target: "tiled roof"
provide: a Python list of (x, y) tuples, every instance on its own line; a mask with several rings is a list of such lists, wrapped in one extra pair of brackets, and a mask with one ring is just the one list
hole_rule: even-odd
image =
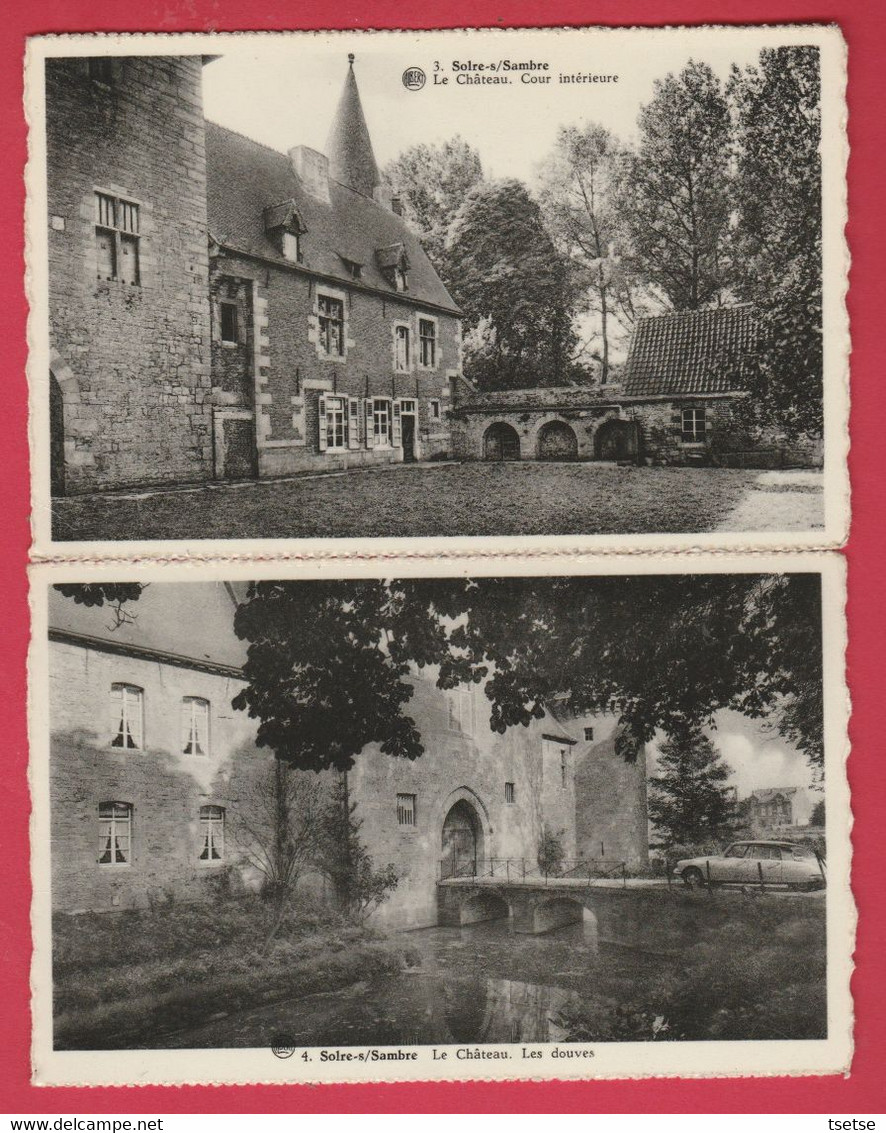
[(265, 229), (264, 210), (292, 200), (307, 230), (301, 238), (304, 268), (354, 286), (354, 280), (343, 260), (364, 265), (360, 283), (368, 287), (396, 295), (395, 287), (381, 269), (376, 251), (402, 244), (409, 261), (408, 291), (399, 297), (448, 309), (454, 314), (460, 313), (414, 234), (402, 218), (380, 204), (335, 181), (329, 180), (329, 204), (309, 194), (293, 169), (289, 157), (216, 124), (206, 122), (206, 138), (209, 230), (214, 238), (228, 247), (284, 264), (288, 263)]
[(766, 801), (778, 795), (785, 796), (789, 796), (797, 792), (798, 788), (795, 786), (791, 787), (775, 788), (756, 789), (751, 792), (752, 796), (759, 801)]
[(345, 83), (326, 144), (326, 151), (332, 176), (338, 181), (369, 197), (381, 181), (360, 99), (353, 68), (352, 55)]
[(635, 331), (626, 365), (621, 378), (625, 397), (639, 397), (730, 392), (742, 389), (742, 383), (734, 372), (735, 363), (745, 362), (756, 346), (758, 325), (752, 307), (741, 306), (645, 318), (639, 321)]

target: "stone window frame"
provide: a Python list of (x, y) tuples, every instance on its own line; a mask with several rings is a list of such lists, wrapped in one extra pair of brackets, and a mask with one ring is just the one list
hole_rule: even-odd
[[(421, 313), (417, 316), (418, 335), (417, 366), (419, 370), (427, 372), (436, 372), (439, 366), (441, 353), (440, 348), (439, 319), (432, 315)], [(431, 363), (426, 363), (424, 359), (426, 341), (430, 341), (431, 345), (432, 359)], [(428, 339), (422, 332), (423, 323), (432, 327), (433, 335)]]
[(217, 804), (203, 804), (199, 809), (200, 835), (198, 857), (198, 865), (203, 868), (219, 866), (226, 862), (226, 808)]
[(397, 792), (396, 797), (397, 825), (400, 827), (417, 828), (417, 797), (416, 793)]
[[(314, 293), (313, 311), (309, 328), (309, 340), (314, 342), (317, 355), (323, 361), (334, 363), (344, 362), (347, 358), (348, 350), (353, 344), (349, 337), (349, 305), (348, 296), (345, 291), (324, 285), (316, 285)], [(321, 299), (331, 300), (341, 304), (341, 332), (339, 353), (328, 353), (325, 348), (321, 320), (327, 318), (320, 310)]]
[[(96, 279), (102, 283), (115, 283), (123, 286), (141, 288), (143, 284), (143, 266), (142, 239), (144, 232), (142, 222), (143, 202), (112, 188), (93, 186), (93, 192), (95, 241), (96, 245), (95, 262)], [(99, 275), (97, 244), (100, 232), (111, 236), (113, 241), (113, 276)], [(120, 277), (120, 268), (124, 243), (133, 248), (135, 259), (135, 279), (123, 281)], [(109, 218), (106, 211), (108, 203), (113, 205), (113, 217)]]
[[(132, 852), (133, 804), (119, 800), (106, 800), (98, 804), (99, 840), (97, 864), (102, 868), (113, 869), (130, 867), (132, 860)], [(107, 854), (109, 860), (103, 860)]]
[[(702, 445), (706, 443), (707, 423), (707, 408), (703, 405), (680, 406), (680, 419), (681, 441), (682, 445)], [(691, 423), (687, 428), (687, 414)]]
[(206, 697), (186, 695), (181, 699), (181, 722), (182, 726), (180, 748), (182, 754), (191, 756), (206, 757), (211, 756), (211, 702)]
[(584, 734), (584, 738), (586, 742), (594, 742), (594, 727), (590, 726), (585, 726), (583, 730)]
[(505, 796), (505, 803), (508, 805), (514, 805), (516, 802), (516, 794), (515, 783), (511, 781), (506, 781), (504, 794)]
[(473, 734), (475, 722), (473, 698), (470, 687), (458, 686), (454, 688), (446, 690), (446, 697), (448, 709), (448, 730), (467, 735)]
[[(411, 322), (407, 320), (398, 320), (392, 323), (392, 360), (394, 373), (401, 374), (407, 374), (413, 372), (415, 364), (412, 336), (413, 328)], [(405, 365), (401, 365), (401, 358), (400, 343), (405, 341), (406, 351)], [(405, 331), (405, 338), (401, 333)]]
[[(110, 691), (114, 710), (112, 719), (116, 721), (116, 732), (112, 732), (110, 747), (124, 751), (145, 750), (144, 709), (144, 689), (140, 686), (125, 682), (112, 682)], [(134, 707), (129, 709), (130, 699)]]
[(442, 421), (442, 399), (438, 398), (429, 398), (429, 419), (432, 421)]

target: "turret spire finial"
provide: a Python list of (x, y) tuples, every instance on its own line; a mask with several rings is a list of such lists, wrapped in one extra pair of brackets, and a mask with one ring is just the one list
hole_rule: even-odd
[(348, 61), (351, 66), (353, 66), (355, 59), (355, 54), (353, 53), (349, 53), (348, 56)]

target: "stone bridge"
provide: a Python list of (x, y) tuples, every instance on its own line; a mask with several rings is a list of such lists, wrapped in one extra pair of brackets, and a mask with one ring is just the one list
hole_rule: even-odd
[(569, 924), (581, 922), (589, 911), (596, 922), (598, 930), (606, 934), (610, 911), (614, 914), (613, 899), (618, 900), (627, 892), (619, 881), (588, 881), (584, 879), (554, 878), (521, 881), (489, 878), (450, 878), (437, 882), (438, 925), (458, 927), (491, 920), (510, 918), (515, 933), (538, 934), (549, 932)]

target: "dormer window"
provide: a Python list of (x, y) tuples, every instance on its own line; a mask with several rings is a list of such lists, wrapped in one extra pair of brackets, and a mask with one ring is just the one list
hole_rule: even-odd
[(361, 280), (363, 273), (363, 264), (358, 261), (355, 261), (341, 255), (341, 257), (344, 267), (349, 276), (355, 280)]
[(408, 273), (410, 266), (405, 247), (401, 242), (376, 250), (376, 256), (380, 269), (387, 280), (399, 293), (408, 290)]
[(294, 201), (291, 199), (274, 206), (270, 206), (263, 211), (265, 232), (283, 258), (291, 262), (302, 262), (303, 258), (300, 238), (306, 233), (307, 229), (297, 209)]

